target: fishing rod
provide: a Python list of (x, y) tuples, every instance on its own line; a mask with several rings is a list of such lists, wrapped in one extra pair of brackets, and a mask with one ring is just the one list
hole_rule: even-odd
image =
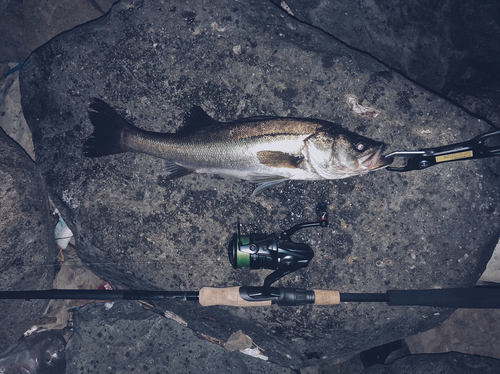
[(54, 299), (87, 300), (174, 300), (197, 301), (203, 306), (214, 306), (218, 305), (244, 307), (268, 306), (274, 304), (285, 306), (316, 305), (335, 305), (344, 302), (384, 302), (389, 305), (424, 306), (458, 308), (500, 308), (500, 288), (490, 287), (460, 288), (415, 290), (389, 290), (384, 293), (342, 293), (332, 290), (309, 290), (297, 288), (271, 287), (273, 283), (290, 273), (306, 267), (314, 257), (314, 252), (308, 244), (292, 242), (292, 236), (299, 230), (311, 227), (328, 227), (329, 223), (326, 203), (319, 203), (316, 207), (317, 221), (298, 224), (278, 234), (261, 234), (251, 233), (247, 235), (241, 235), (239, 220), (237, 230), (229, 242), (228, 251), (229, 261), (235, 269), (246, 267), (253, 269), (271, 269), (276, 270), (265, 278), (264, 286), (239, 286), (222, 288), (212, 287), (204, 287), (197, 291), (126, 290), (99, 290), (63, 289), (21, 291), (0, 291), (0, 299)]
[(94, 290), (60, 289), (24, 291), (0, 291), (0, 299), (51, 299), (84, 300), (172, 300), (198, 301), (204, 307), (215, 306), (260, 307), (275, 304), (285, 306), (297, 306), (309, 304), (318, 305), (336, 305), (342, 302), (383, 302), (391, 306), (422, 306), (455, 308), (500, 309), (500, 287), (449, 288), (441, 289), (407, 290), (389, 290), (384, 293), (342, 293), (332, 290), (308, 290), (296, 288), (270, 288), (270, 292), (262, 287), (241, 287), (237, 286), (224, 288), (204, 287), (197, 291), (168, 291), (146, 290)]

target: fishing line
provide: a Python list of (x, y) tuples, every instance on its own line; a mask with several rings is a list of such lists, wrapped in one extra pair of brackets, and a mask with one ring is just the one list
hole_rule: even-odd
[(168, 264), (168, 261), (161, 260), (153, 261), (136, 261), (114, 262), (83, 262), (80, 264), (69, 264), (65, 261), (60, 263), (45, 264), (25, 265), (18, 265), (10, 266), (10, 268), (22, 268), (45, 267), (59, 267), (63, 266), (76, 267), (84, 267), (87, 265), (113, 265), (136, 264)]

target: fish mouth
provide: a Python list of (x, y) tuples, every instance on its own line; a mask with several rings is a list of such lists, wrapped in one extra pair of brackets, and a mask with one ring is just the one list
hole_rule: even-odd
[(374, 170), (386, 167), (392, 163), (393, 159), (391, 158), (386, 158), (381, 155), (385, 148), (385, 144), (381, 144), (377, 150), (366, 156), (362, 157), (359, 161), (359, 165), (369, 170)]

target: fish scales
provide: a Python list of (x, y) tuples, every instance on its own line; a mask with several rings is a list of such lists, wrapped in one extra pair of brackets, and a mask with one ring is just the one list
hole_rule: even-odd
[[(279, 120), (274, 120), (264, 124), (250, 122), (240, 125), (232, 125), (227, 128), (213, 127), (185, 136), (177, 136), (173, 134), (160, 135), (156, 133), (149, 133), (137, 132), (128, 137), (124, 145), (129, 151), (142, 152), (170, 160), (177, 160), (184, 165), (194, 167), (199, 166), (208, 167), (230, 163), (234, 166), (254, 165), (259, 164), (257, 153), (263, 151), (271, 151), (279, 149), (287, 153), (299, 156), (304, 146), (304, 141), (319, 127), (312, 124), (294, 127), (289, 125), (289, 121)], [(262, 135), (262, 131), (267, 131), (267, 135)]]
[(191, 173), (212, 173), (230, 176), (264, 184), (255, 191), (260, 191), (284, 180), (306, 180), (339, 179), (361, 174), (387, 166), (390, 162), (381, 156), (384, 144), (351, 132), (335, 124), (322, 120), (291, 118), (260, 118), (241, 120), (228, 123), (219, 123), (211, 118), (200, 108), (194, 109), (188, 121), (194, 127), (174, 133), (161, 133), (142, 130), (129, 123), (108, 105), (99, 99), (92, 99), (89, 109), (89, 116), (95, 130), (84, 146), (84, 153), (91, 158), (124, 152), (141, 152), (167, 160), (166, 168), (172, 178), (178, 178)]

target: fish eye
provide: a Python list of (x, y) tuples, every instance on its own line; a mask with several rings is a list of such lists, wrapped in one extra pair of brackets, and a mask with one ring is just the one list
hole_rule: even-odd
[(362, 141), (357, 141), (354, 146), (355, 150), (359, 152), (361, 152), (365, 151), (367, 146), (366, 142)]

